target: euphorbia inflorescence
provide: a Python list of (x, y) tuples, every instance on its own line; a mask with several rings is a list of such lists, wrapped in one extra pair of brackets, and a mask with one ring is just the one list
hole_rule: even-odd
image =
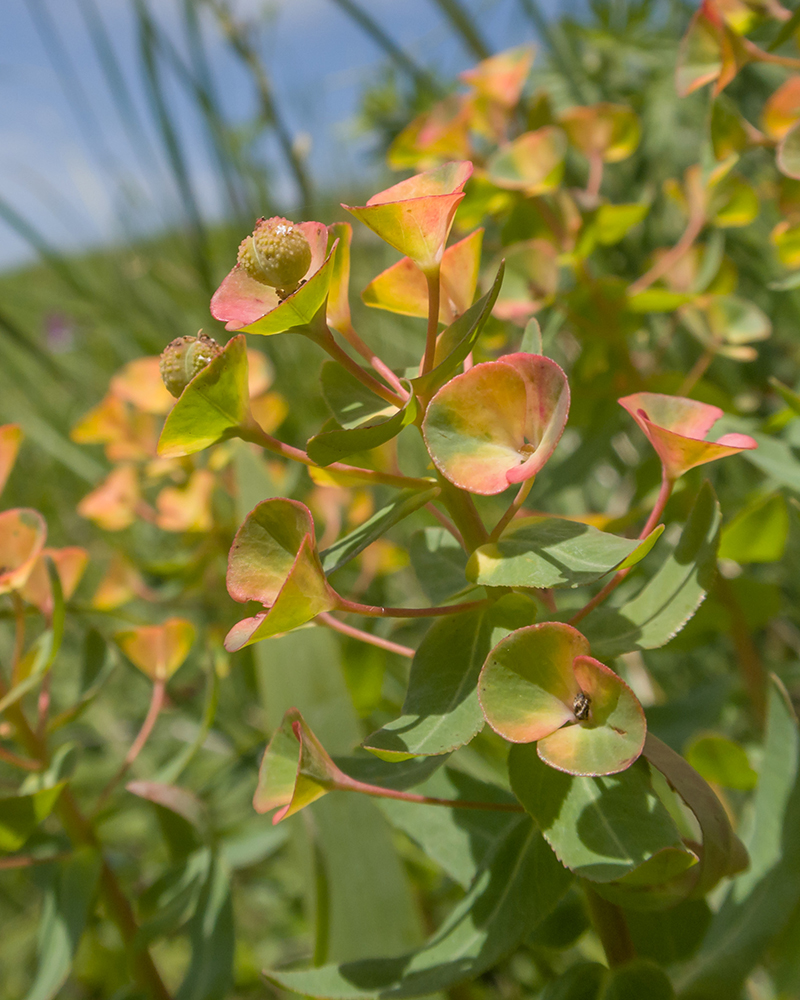
[(280, 298), (284, 299), (299, 287), (311, 264), (312, 256), (310, 245), (303, 232), (287, 219), (280, 217), (259, 220), (253, 233), (241, 242), (238, 253), (238, 262), (252, 278), (264, 284), (275, 288)]

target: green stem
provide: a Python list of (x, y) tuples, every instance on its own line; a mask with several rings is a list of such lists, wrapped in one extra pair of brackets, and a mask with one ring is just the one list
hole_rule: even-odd
[(419, 374), (423, 376), (430, 372), (434, 366), (438, 326), (440, 302), (440, 268), (438, 264), (433, 272), (426, 273), (426, 279), (428, 291), (428, 320), (425, 352)]
[(511, 521), (519, 510), (530, 492), (534, 482), (535, 477), (533, 477), (522, 483), (515, 497), (489, 536), (489, 542), (496, 542), (499, 538), (506, 527)]
[(592, 925), (602, 944), (608, 963), (611, 968), (625, 964), (635, 958), (635, 952), (624, 914), (621, 908), (598, 895), (585, 881), (583, 888)]
[(471, 553), (475, 549), (489, 540), (489, 536), (471, 497), (468, 493), (458, 488), (439, 475), (439, 481), (441, 488), (440, 498), (450, 514), (462, 537), (467, 552)]

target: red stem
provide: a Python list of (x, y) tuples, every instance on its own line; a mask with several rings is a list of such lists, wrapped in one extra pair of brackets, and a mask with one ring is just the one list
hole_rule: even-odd
[(428, 290), (428, 320), (425, 352), (419, 373), (421, 377), (431, 371), (434, 365), (438, 325), (440, 298), (440, 269), (437, 264), (435, 271), (426, 274), (426, 278)]
[(333, 630), (347, 636), (408, 658), (413, 658), (416, 653), (413, 649), (372, 634), (340, 621), (327, 613), (323, 612), (317, 615), (315, 620)]
[(341, 325), (340, 333), (348, 342), (387, 382), (403, 399), (408, 399), (409, 394), (396, 374), (371, 349), (362, 339), (355, 330), (351, 322)]
[[(393, 486), (400, 489), (409, 488), (421, 490), (430, 489), (436, 485), (431, 479), (415, 478), (351, 466), (338, 461), (324, 467), (325, 471), (339, 472), (378, 484)], [(266, 433), (256, 422), (240, 427), (238, 433), (242, 439), (258, 445), (269, 451), (282, 457), (299, 462), (311, 468), (321, 468), (303, 450), (287, 444)]]
[[(631, 571), (631, 567), (619, 571), (592, 599), (569, 620), (569, 625), (574, 625), (585, 617), (600, 604), (618, 587)], [(665, 470), (662, 465), (662, 481), (660, 491), (655, 505), (644, 527), (638, 536), (641, 541), (653, 530), (662, 514), (671, 494), (675, 481), (668, 478)]]
[(489, 536), (489, 542), (496, 542), (499, 538), (506, 527), (516, 515), (530, 492), (534, 482), (535, 477), (533, 477), (522, 483), (515, 497)]
[(594, 152), (589, 155), (589, 171), (587, 185), (584, 193), (591, 199), (596, 199), (599, 195), (602, 182), (604, 166), (602, 155), (598, 152)]
[(344, 791), (351, 791), (376, 797), (380, 797), (415, 803), (465, 809), (520, 813), (525, 811), (523, 807), (516, 803), (493, 803), (463, 800), (455, 800), (433, 797), (381, 787), (358, 781), (342, 774), (342, 780), (335, 783), (333, 787), (337, 790)]
[(437, 617), (456, 614), (485, 607), (491, 603), (490, 599), (485, 599), (446, 606), (423, 608), (406, 608), (364, 605), (339, 596), (337, 610), (353, 613), (369, 617), (406, 618)]
[(661, 257), (655, 263), (646, 273), (629, 286), (627, 295), (632, 296), (645, 290), (668, 271), (691, 247), (702, 229), (705, 221), (704, 215), (698, 211), (690, 218), (686, 229), (677, 243)]
[(350, 357), (338, 344), (328, 329), (324, 335), (312, 337), (328, 354), (358, 380), (374, 393), (392, 405), (402, 408), (405, 404), (407, 397), (403, 397), (385, 386), (367, 372)]
[(434, 503), (431, 502), (425, 505), (425, 509), (429, 511), (450, 534), (457, 540), (460, 545), (464, 548), (464, 542), (461, 534), (453, 523), (436, 507)]
[(146, 717), (120, 768), (101, 793), (94, 810), (94, 816), (98, 813), (102, 806), (127, 773), (146, 743), (153, 729), (163, 707), (166, 687), (166, 680), (159, 679), (154, 682), (150, 703)]

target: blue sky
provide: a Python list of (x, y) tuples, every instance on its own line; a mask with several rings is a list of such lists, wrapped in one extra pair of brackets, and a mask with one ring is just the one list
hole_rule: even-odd
[[(136, 232), (151, 232), (176, 217), (177, 196), (168, 171), (148, 140), (133, 141), (116, 107), (90, 37), (86, 15), (99, 10), (145, 131), (152, 128), (148, 115), (131, 0), (2, 0), (0, 7), (0, 197), (63, 250), (122, 240)], [(309, 164), (316, 179), (340, 181), (364, 174), (368, 139), (357, 132), (354, 119), (361, 90), (384, 61), (379, 48), (330, 0), (238, 0), (234, 7), (242, 17), (264, 16), (258, 46), (293, 132), (310, 145)], [(434, 67), (447, 78), (476, 61), (453, 36), (432, 0), (361, 0), (362, 6), (423, 66)], [(206, 214), (212, 218), (222, 211), (218, 181), (194, 107), (175, 82), (170, 87), (170, 101), (191, 159), (192, 180)], [(252, 88), (204, 12), (202, 20), (219, 93), (231, 120), (245, 122), (253, 109)], [(475, 14), (488, 43), (496, 52), (535, 38), (518, 0), (463, 0)], [(22, 263), (33, 255), (27, 243), (0, 220), (0, 269)], [(150, 0), (151, 11), (176, 46), (180, 47), (180, 0)], [(289, 178), (281, 171), (274, 177), (277, 196), (290, 201), (293, 194)], [(49, 51), (41, 27), (53, 27), (56, 41)]]

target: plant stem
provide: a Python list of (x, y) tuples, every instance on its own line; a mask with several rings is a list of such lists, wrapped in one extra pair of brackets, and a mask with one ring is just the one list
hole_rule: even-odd
[(370, 348), (357, 333), (351, 322), (343, 324), (339, 332), (348, 342), (387, 382), (403, 399), (408, 399), (409, 393), (396, 374)]
[(378, 396), (387, 402), (400, 408), (404, 406), (407, 399), (385, 386), (372, 376), (359, 365), (341, 348), (334, 338), (329, 329), (319, 335), (314, 335), (310, 338), (326, 351), (331, 357), (345, 368), (350, 374)]
[(489, 536), (489, 542), (496, 542), (506, 527), (516, 515), (530, 492), (534, 482), (535, 477), (532, 477), (521, 484), (517, 494)]
[(401, 645), (372, 634), (340, 621), (328, 613), (322, 612), (316, 616), (316, 621), (335, 631), (363, 642), (408, 658), (413, 658), (415, 652), (412, 648)]
[[(129, 957), (135, 978), (138, 984), (152, 1000), (172, 1000), (149, 951), (139, 943), (139, 930), (133, 910), (108, 862), (103, 857), (100, 878), (100, 891), (108, 914), (117, 927)], [(74, 846), (87, 846), (102, 853), (102, 848), (91, 822), (83, 816), (73, 797), (71, 789), (66, 787), (59, 798), (54, 808)], [(48, 755), (46, 743), (29, 725), (20, 705), (16, 703), (8, 707), (7, 712), (21, 742), (31, 756), (46, 760)]]
[(592, 925), (602, 944), (609, 966), (613, 968), (624, 964), (635, 958), (635, 952), (624, 914), (621, 908), (598, 895), (585, 881), (583, 888)]
[(450, 514), (462, 537), (466, 551), (470, 553), (476, 548), (488, 541), (489, 536), (471, 497), (468, 493), (454, 486), (442, 476), (438, 475), (441, 491), (440, 498)]
[(419, 374), (423, 376), (432, 370), (434, 365), (438, 327), (440, 300), (440, 268), (438, 264), (433, 272), (426, 273), (426, 279), (428, 291), (428, 319), (425, 351)]
[(602, 182), (604, 166), (602, 155), (598, 151), (589, 155), (589, 173), (585, 193), (588, 198), (597, 199), (599, 195)]
[(458, 542), (463, 547), (465, 547), (461, 534), (452, 522), (437, 508), (433, 502), (431, 502), (425, 505), (425, 508)]
[(24, 652), (25, 640), (25, 612), (23, 600), (15, 590), (11, 594), (15, 625), (14, 646), (12, 656), (11, 685), (16, 685), (20, 679), (18, 675)]
[(747, 626), (745, 612), (729, 581), (718, 572), (717, 579), (717, 593), (730, 614), (731, 623), (730, 628), (743, 683), (751, 702), (754, 713), (760, 725), (764, 725), (766, 713), (767, 672)]
[(339, 596), (336, 610), (357, 614), (370, 617), (405, 618), (436, 617), (457, 614), (485, 607), (492, 603), (489, 599), (485, 599), (446, 606), (423, 608), (408, 608), (364, 605)]
[[(612, 578), (592, 599), (569, 620), (569, 625), (574, 625), (585, 617), (608, 597), (622, 582), (630, 572), (632, 567), (618, 571)], [(656, 503), (646, 523), (639, 536), (640, 541), (646, 538), (655, 527), (662, 514), (671, 494), (675, 481), (668, 478), (665, 470), (662, 465), (662, 483)]]
[(0, 760), (10, 765), (26, 771), (39, 771), (43, 769), (44, 765), (39, 761), (21, 757), (5, 748), (0, 747)]
[(105, 802), (124, 777), (136, 759), (146, 743), (153, 729), (163, 707), (166, 687), (166, 682), (163, 678), (154, 681), (151, 699), (146, 717), (120, 768), (101, 792), (92, 815), (96, 816)]
[(381, 787), (358, 781), (342, 774), (342, 780), (334, 784), (334, 789), (342, 791), (350, 791), (375, 797), (389, 798), (397, 800), (421, 804), (474, 810), (508, 812), (521, 813), (525, 811), (523, 807), (517, 803), (495, 803), (464, 800), (454, 800), (428, 796)]
[(691, 247), (703, 228), (705, 220), (704, 214), (698, 211), (691, 216), (684, 232), (676, 244), (659, 258), (647, 272), (628, 287), (628, 295), (633, 296), (645, 290), (667, 272)]
[(373, 483), (392, 486), (401, 489), (407, 488), (421, 490), (431, 489), (436, 484), (430, 479), (416, 478), (352, 466), (337, 461), (325, 467), (318, 466), (303, 450), (287, 444), (268, 434), (254, 421), (248, 425), (239, 427), (238, 434), (243, 440), (256, 444), (271, 452), (284, 458), (299, 462), (309, 467), (322, 469), (326, 471), (343, 473)]
[(701, 354), (687, 375), (678, 392), (678, 396), (688, 396), (696, 384), (703, 376), (713, 360), (716, 353), (714, 349), (709, 347)]

